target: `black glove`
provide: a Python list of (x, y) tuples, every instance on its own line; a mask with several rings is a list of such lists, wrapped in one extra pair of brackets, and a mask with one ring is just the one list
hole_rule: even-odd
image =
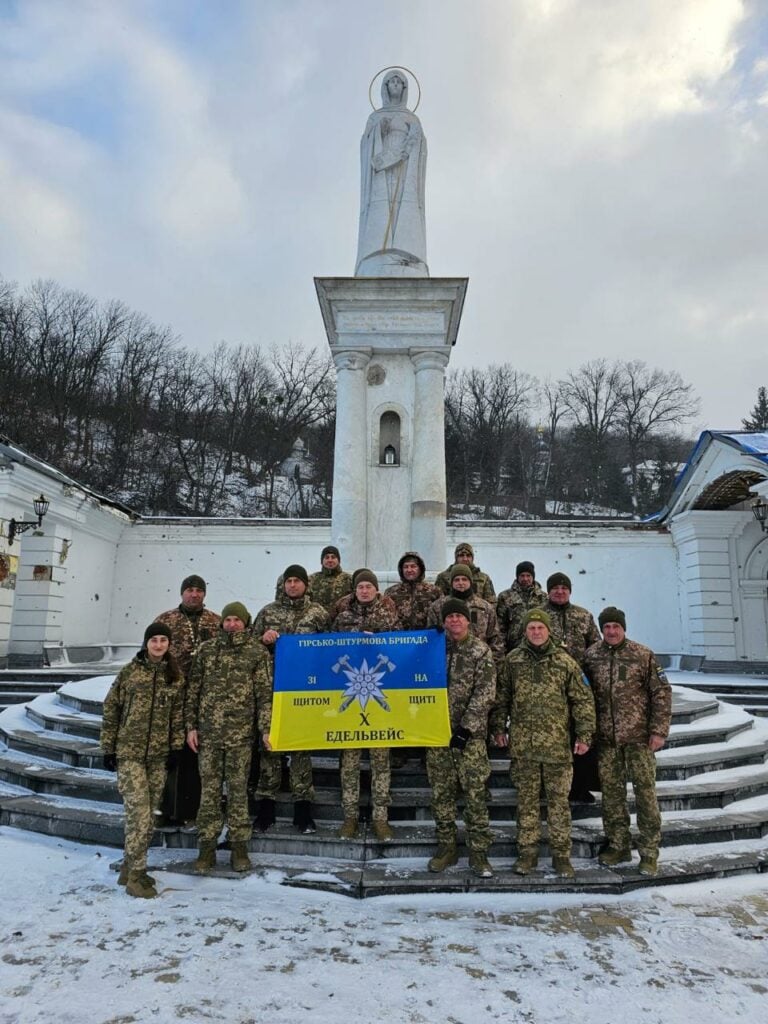
[(459, 752), (463, 752), (471, 736), (470, 731), (462, 727), (460, 727), (455, 730), (451, 737), (449, 745), (451, 749), (458, 750)]
[(117, 756), (113, 753), (105, 753), (103, 756), (103, 765), (105, 770), (112, 772), (116, 772), (117, 768)]
[(168, 771), (175, 769), (180, 763), (182, 751), (180, 750), (171, 750), (168, 755), (166, 761), (166, 767)]

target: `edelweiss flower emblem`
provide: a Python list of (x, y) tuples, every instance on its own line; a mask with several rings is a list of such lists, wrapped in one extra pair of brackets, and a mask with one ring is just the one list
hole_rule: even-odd
[(346, 687), (339, 710), (341, 712), (345, 710), (357, 699), (363, 711), (370, 699), (374, 699), (386, 712), (391, 710), (380, 684), (381, 680), (390, 664), (380, 658), (378, 664), (373, 667), (369, 667), (365, 658), (357, 669), (346, 661), (346, 665), (340, 665), (348, 681)]

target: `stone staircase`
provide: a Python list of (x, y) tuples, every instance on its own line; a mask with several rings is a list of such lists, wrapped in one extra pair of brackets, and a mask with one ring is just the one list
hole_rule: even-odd
[[(257, 871), (280, 871), (285, 884), (332, 890), (357, 896), (410, 892), (479, 890), (624, 892), (636, 887), (768, 870), (768, 724), (737, 706), (720, 702), (711, 694), (674, 685), (672, 733), (667, 747), (658, 756), (658, 796), (663, 815), (663, 848), (659, 877), (647, 880), (630, 864), (614, 870), (599, 868), (594, 860), (603, 842), (599, 803), (574, 807), (573, 850), (577, 881), (567, 882), (552, 875), (547, 862), (525, 879), (511, 874), (510, 863), (515, 853), (516, 792), (509, 782), (507, 758), (493, 754), (490, 811), (494, 838), (491, 859), (498, 873), (486, 882), (470, 877), (465, 860), (442, 875), (429, 875), (425, 863), (435, 848), (426, 775), (417, 758), (393, 772), (390, 817), (397, 837), (390, 843), (378, 843), (364, 826), (359, 840), (344, 843), (334, 835), (341, 821), (337, 758), (318, 753), (314, 759), (318, 832), (313, 836), (297, 835), (291, 826), (292, 806), (286, 794), (277, 804), (278, 822), (267, 834), (255, 834), (250, 844)], [(57, 692), (44, 692), (10, 703), (0, 715), (0, 824), (108, 846), (123, 846), (123, 813), (114, 775), (103, 771), (99, 741), (101, 702), (111, 676), (64, 683)], [(151, 859), (160, 868), (188, 872), (197, 840), (194, 826), (157, 829)], [(673, 685), (682, 677), (717, 685), (714, 677), (671, 672)]]

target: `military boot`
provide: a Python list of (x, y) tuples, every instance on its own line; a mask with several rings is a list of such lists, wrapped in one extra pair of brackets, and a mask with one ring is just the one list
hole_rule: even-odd
[(197, 858), (193, 864), (193, 870), (199, 874), (206, 874), (215, 867), (216, 857), (216, 845), (211, 843), (205, 843), (200, 845)]
[(539, 857), (537, 848), (521, 848), (517, 859), (512, 866), (512, 871), (517, 874), (526, 875), (530, 873), (533, 869), (537, 867)]
[(638, 870), (642, 874), (648, 876), (655, 876), (658, 872), (658, 855), (651, 853), (642, 853)]
[(316, 833), (317, 829), (316, 824), (311, 814), (311, 806), (310, 801), (306, 800), (295, 801), (293, 823), (297, 831), (302, 834), (311, 834)]
[(234, 871), (239, 872), (243, 872), (251, 870), (252, 866), (247, 849), (247, 844), (244, 842), (233, 842), (231, 845), (231, 866)]
[(559, 877), (568, 878), (570, 879), (575, 878), (575, 872), (570, 859), (569, 855), (553, 855), (552, 861), (552, 865), (555, 872)]
[(124, 886), (126, 885), (131, 871), (130, 862), (128, 858), (124, 857), (117, 880), (117, 885)]
[(378, 841), (385, 842), (391, 841), (394, 837), (394, 832), (386, 819), (374, 819), (372, 823), (372, 829), (375, 837)]
[(157, 896), (157, 892), (153, 884), (149, 884), (148, 877), (145, 872), (141, 872), (131, 871), (126, 884), (126, 893), (133, 897), (149, 899)]
[(275, 812), (275, 801), (270, 798), (261, 798), (257, 804), (255, 826), (258, 832), (266, 832), (274, 824), (276, 819)]
[(598, 863), (603, 866), (615, 866), (619, 864), (632, 861), (632, 856), (631, 849), (627, 848), (617, 849), (609, 847), (601, 852), (598, 857)]
[(345, 817), (344, 821), (337, 834), (340, 839), (349, 840), (356, 838), (358, 834), (358, 819), (351, 817)]
[(489, 878), (493, 877), (493, 871), (485, 853), (475, 851), (470, 853), (469, 860), (469, 866), (474, 875), (481, 878)]
[(454, 865), (458, 862), (458, 853), (455, 843), (439, 844), (435, 855), (428, 861), (428, 871), (435, 873), (439, 873)]

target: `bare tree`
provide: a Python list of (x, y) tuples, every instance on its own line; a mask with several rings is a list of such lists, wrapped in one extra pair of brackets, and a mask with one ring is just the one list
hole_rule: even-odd
[(654, 435), (667, 432), (698, 414), (700, 404), (690, 384), (685, 383), (679, 373), (649, 367), (642, 360), (621, 363), (621, 382), (616, 420), (618, 431), (626, 443), (633, 510), (637, 513), (640, 502), (637, 466), (644, 460), (649, 441)]

